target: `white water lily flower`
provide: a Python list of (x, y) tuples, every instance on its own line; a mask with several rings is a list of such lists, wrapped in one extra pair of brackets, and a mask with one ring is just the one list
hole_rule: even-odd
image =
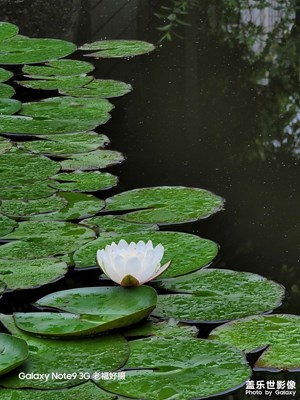
[(100, 267), (109, 278), (115, 282), (123, 286), (136, 286), (141, 285), (153, 279), (158, 276), (167, 269), (171, 262), (170, 261), (162, 266), (160, 263), (164, 253), (164, 247), (160, 244), (154, 247), (152, 241), (150, 240), (146, 243), (143, 241), (128, 243), (123, 239), (117, 244), (114, 242), (103, 249), (97, 251), (97, 261)]

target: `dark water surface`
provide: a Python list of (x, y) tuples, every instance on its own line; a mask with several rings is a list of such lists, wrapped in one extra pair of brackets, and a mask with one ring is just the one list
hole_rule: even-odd
[[(212, 24), (205, 7), (194, 9), (187, 19), (191, 25), (180, 29), (182, 39), (174, 37), (171, 42), (163, 41), (154, 53), (128, 60), (93, 60), (96, 77), (124, 80), (134, 86), (132, 94), (112, 101), (116, 106), (112, 120), (98, 130), (111, 138), (111, 148), (123, 152), (127, 158), (126, 162), (109, 170), (120, 177), (120, 184), (116, 191), (148, 186), (175, 185), (202, 187), (226, 198), (226, 209), (209, 219), (180, 227), (184, 231), (195, 233), (218, 242), (221, 247), (221, 267), (258, 273), (281, 283), (287, 288), (287, 297), (278, 312), (299, 314), (300, 304), (299, 235), (299, 194), (296, 190), (299, 183), (299, 112), (298, 102), (299, 82), (294, 80), (292, 62), (287, 51), (286, 58), (268, 66), (254, 60), (248, 46), (229, 37), (221, 28), (222, 15), (216, 14), (217, 25)], [(99, 39), (110, 38), (139, 39), (157, 43), (162, 33), (155, 28), (162, 23), (154, 15), (165, 2), (140, 0), (88, 1), (2, 1), (0, 3), (0, 19), (18, 23), (21, 33), (34, 37), (50, 37), (63, 38), (81, 44)], [(278, 374), (258, 373), (257, 378), (265, 380), (297, 380), (299, 396), (300, 380), (296, 373)], [(235, 400), (257, 397), (244, 395), (244, 388), (234, 393), (217, 398)], [(22, 101), (27, 100), (27, 93), (22, 93)], [(277, 396), (288, 400), (290, 396)]]

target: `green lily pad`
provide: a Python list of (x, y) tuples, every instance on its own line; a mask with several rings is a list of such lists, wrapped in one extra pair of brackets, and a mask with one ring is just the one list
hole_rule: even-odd
[(70, 220), (81, 219), (93, 216), (101, 211), (105, 207), (105, 202), (92, 195), (85, 194), (81, 193), (71, 192), (62, 192), (58, 195), (67, 201), (67, 206), (58, 212), (46, 214), (42, 216), (35, 216), (31, 217), (32, 220), (36, 220), (40, 219), (45, 220), (50, 220), (63, 221)]
[(43, 214), (61, 210), (66, 207), (67, 201), (59, 196), (54, 195), (46, 198), (25, 201), (23, 200), (2, 200), (0, 207), (0, 213), (4, 214), (11, 217), (18, 218), (25, 218), (32, 215)]
[(189, 222), (208, 217), (212, 214), (222, 209), (224, 203), (223, 199), (203, 189), (183, 187), (163, 187), (152, 187), (132, 190), (118, 194), (106, 200), (106, 211), (132, 211), (120, 217), (126, 221), (144, 223), (171, 224)]
[[(8, 315), (1, 315), (1, 321), (12, 334), (27, 341), (29, 348), (29, 356), (25, 364), (14, 374), (0, 378), (0, 385), (9, 388), (20, 388), (53, 389), (65, 388), (75, 386), (88, 380), (88, 378), (79, 374), (89, 372), (90, 374), (101, 371), (113, 371), (122, 366), (125, 362), (128, 356), (128, 345), (124, 337), (118, 334), (106, 335), (101, 337), (76, 340), (72, 339), (68, 340), (54, 340), (35, 337), (19, 330), (15, 325), (12, 316)], [(50, 374), (48, 381), (27, 378), (23, 380), (18, 377), (18, 372), (31, 373)], [(56, 375), (52, 376), (52, 372), (67, 375), (62, 375), (60, 380)], [(67, 374), (72, 374), (69, 378)]]
[(152, 338), (130, 341), (130, 356), (124, 367), (126, 374), (126, 379), (113, 381), (99, 381), (99, 386), (113, 393), (139, 399), (163, 400), (172, 399), (189, 400), (209, 397), (235, 389), (243, 384), (251, 375), (251, 371), (242, 353), (235, 348), (218, 343), (205, 340), (189, 338), (174, 338)]
[(27, 289), (41, 286), (55, 281), (61, 278), (66, 274), (68, 269), (67, 264), (54, 258), (40, 258), (42, 259), (24, 260), (0, 260), (0, 280), (5, 283), (8, 289), (18, 290), (21, 289)]
[(12, 219), (4, 215), (1, 215), (0, 213), (0, 237), (4, 236), (10, 233), (14, 228), (18, 226), (18, 223)]
[(77, 399), (84, 400), (88, 399), (103, 400), (115, 400), (116, 396), (106, 393), (102, 389), (98, 388), (93, 382), (88, 382), (69, 389), (57, 390), (26, 390), (0, 389), (0, 396), (2, 400), (72, 400)]
[(62, 60), (57, 60), (49, 62), (42, 66), (37, 66), (25, 65), (22, 70), (25, 76), (33, 78), (48, 77), (67, 76), (82, 75), (90, 72), (94, 69), (93, 65), (87, 62), (77, 60), (65, 59), (60, 59)]
[(291, 371), (300, 369), (300, 318), (298, 315), (278, 314), (263, 316), (253, 316), (228, 323), (214, 329), (211, 333), (208, 339), (214, 340), (215, 339), (221, 342), (230, 344), (248, 353), (255, 352), (264, 348), (264, 352), (260, 355), (254, 366), (254, 370), (287, 370)]
[(13, 87), (6, 84), (0, 83), (0, 98), (11, 98), (15, 93), (15, 91)]
[(56, 39), (32, 39), (19, 36), (15, 36), (12, 40), (8, 39), (1, 42), (0, 64), (25, 64), (38, 63), (46, 61), (64, 57), (72, 53), (76, 50), (76, 46), (73, 43)]
[(27, 332), (41, 336), (60, 337), (74, 337), (95, 335), (110, 330), (134, 324), (142, 320), (155, 308), (156, 304), (157, 295), (154, 289), (146, 286), (137, 287), (128, 289), (120, 287), (105, 287), (83, 288), (66, 290), (50, 294), (37, 301), (36, 306), (48, 307), (66, 311), (66, 313), (49, 312), (29, 313), (14, 313), (15, 321), (18, 327)]
[(145, 241), (152, 240), (154, 246), (160, 243), (164, 246), (165, 251), (164, 256), (161, 262), (162, 265), (172, 259), (172, 263), (160, 277), (169, 277), (186, 274), (208, 265), (214, 259), (218, 252), (218, 248), (217, 244), (209, 240), (201, 238), (195, 235), (176, 232), (140, 232), (142, 233), (123, 234), (111, 237), (100, 237), (92, 243), (88, 244), (77, 250), (74, 256), (74, 260), (77, 268), (91, 267), (96, 265), (96, 253), (98, 249), (102, 249), (113, 242), (119, 242), (122, 238), (128, 242), (137, 242), (141, 240)]
[(0, 333), (0, 375), (2, 375), (13, 370), (19, 366), (27, 359), (28, 355), (28, 348), (27, 344), (24, 340), (4, 333)]
[(181, 321), (208, 322), (221, 322), (270, 311), (277, 307), (281, 304), (285, 291), (284, 287), (274, 282), (255, 274), (228, 270), (206, 269), (185, 276), (162, 280), (155, 285), (158, 287), (176, 293), (174, 294), (159, 295), (157, 308), (154, 310), (153, 315), (164, 318), (174, 318)]
[(117, 151), (107, 150), (96, 150), (91, 152), (74, 155), (67, 159), (60, 162), (62, 169), (67, 171), (78, 170), (92, 170), (101, 169), (120, 163), (124, 161), (124, 157), (121, 153)]
[[(49, 185), (46, 180), (46, 182), (37, 182), (27, 185), (9, 187), (1, 188), (0, 193), (0, 199), (7, 200), (28, 200), (39, 199), (52, 196), (57, 190)], [(1, 146), (1, 141), (0, 144)]]
[(0, 39), (1, 41), (7, 39), (8, 39), (18, 34), (19, 30), (19, 29), (16, 25), (6, 22), (0, 22)]
[(42, 137), (48, 140), (44, 140), (28, 141), (19, 143), (19, 147), (30, 151), (34, 153), (40, 153), (51, 156), (60, 157), (64, 157), (79, 153), (84, 153), (92, 151), (104, 146), (110, 142), (106, 135), (98, 134), (95, 132), (84, 132), (84, 133), (47, 135)]
[(93, 227), (96, 227), (101, 236), (105, 237), (106, 236), (114, 236), (119, 234), (123, 234), (143, 232), (143, 233), (157, 231), (159, 226), (152, 224), (141, 224), (128, 222), (121, 219), (117, 216), (111, 215), (107, 215), (105, 216), (97, 216), (81, 221), (82, 224)]
[(66, 90), (60, 90), (60, 93), (63, 94), (76, 97), (89, 97), (106, 98), (110, 98), (122, 96), (128, 93), (132, 90), (132, 86), (123, 82), (119, 81), (111, 80), (104, 80), (94, 79), (92, 82), (82, 87), (75, 88), (71, 88)]
[[(12, 143), (11, 141), (0, 137), (0, 154), (3, 154), (9, 151), (12, 147)], [(1, 98), (0, 101), (1, 103)], [(1, 108), (1, 104), (0, 106)]]
[(60, 169), (60, 164), (42, 156), (38, 156), (18, 151), (19, 152), (8, 153), (0, 156), (0, 187), (17, 186), (47, 179), (48, 177), (56, 174)]
[(53, 181), (54, 182), (49, 184), (60, 191), (70, 191), (89, 192), (108, 189), (118, 184), (118, 178), (110, 173), (105, 173), (97, 171), (81, 172), (83, 171), (77, 171), (73, 173), (63, 173), (56, 175), (52, 177)]
[(20, 110), (22, 106), (22, 103), (17, 100), (12, 99), (8, 99), (4, 98), (5, 99), (0, 99), (0, 115), (10, 115), (14, 114)]
[[(13, 73), (12, 72), (2, 68), (0, 68), (0, 82), (4, 82), (10, 79), (13, 75)], [(1, 30), (1, 25), (0, 28)]]
[(53, 77), (49, 77), (45, 79), (39, 79), (35, 78), (34, 80), (30, 80), (16, 81), (19, 85), (28, 88), (42, 90), (66, 90), (74, 88), (83, 86), (87, 84), (93, 80), (93, 76), (82, 76), (73, 76)]
[(87, 56), (98, 58), (110, 58), (131, 57), (151, 52), (156, 48), (150, 43), (142, 41), (130, 40), (105, 40), (103, 41), (98, 41), (91, 43), (87, 43), (80, 47), (80, 50), (101, 50), (95, 53), (85, 55)]

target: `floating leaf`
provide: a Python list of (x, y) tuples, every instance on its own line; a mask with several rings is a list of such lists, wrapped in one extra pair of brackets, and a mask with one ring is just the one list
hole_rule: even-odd
[[(0, 154), (3, 154), (9, 151), (12, 147), (12, 142), (9, 140), (5, 139), (1, 137), (0, 138)], [(0, 106), (1, 108), (1, 104), (0, 103)], [(1, 102), (1, 98), (0, 101)]]
[(77, 60), (65, 59), (60, 59), (62, 60), (57, 60), (46, 63), (44, 66), (37, 66), (25, 65), (22, 70), (25, 76), (33, 78), (45, 77), (62, 76), (69, 76), (80, 75), (85, 74), (90, 72), (94, 69), (93, 65), (87, 62)]
[[(2, 68), (0, 68), (0, 82), (4, 82), (10, 79), (13, 75), (13, 73), (12, 72)], [(1, 24), (0, 26), (0, 31), (1, 29)], [(0, 34), (1, 36), (1, 32)]]
[(223, 199), (203, 189), (183, 187), (152, 187), (148, 188), (137, 189), (121, 193), (106, 200), (106, 211), (133, 211), (120, 217), (127, 221), (143, 223), (171, 224), (189, 222), (208, 217), (212, 214), (222, 209), (223, 203)]
[[(26, 185), (9, 187), (1, 188), (0, 193), (0, 199), (7, 200), (28, 200), (39, 199), (51, 196), (57, 191), (55, 188), (49, 186), (47, 182), (37, 182), (32, 184)], [(1, 147), (1, 141), (0, 144)]]
[(92, 82), (82, 87), (75, 88), (71, 88), (66, 90), (60, 90), (60, 93), (63, 94), (76, 97), (85, 97), (110, 98), (122, 96), (130, 92), (132, 89), (131, 85), (120, 81), (110, 80), (104, 80), (94, 79)]
[(106, 135), (98, 134), (95, 132), (83, 132), (85, 133), (66, 134), (46, 135), (42, 137), (48, 140), (44, 140), (28, 141), (19, 143), (19, 147), (30, 151), (34, 153), (40, 153), (51, 156), (60, 157), (60, 156), (64, 157), (79, 153), (84, 153), (92, 151), (104, 146), (110, 142)]
[(160, 282), (156, 283), (156, 286), (169, 291), (183, 294), (168, 294), (159, 296), (157, 307), (152, 314), (164, 318), (173, 318), (184, 321), (207, 322), (222, 322), (243, 317), (249, 315), (267, 312), (279, 306), (284, 296), (284, 287), (274, 282), (255, 274), (228, 270), (207, 269), (184, 276), (170, 279), (165, 279)]
[(77, 268), (91, 267), (96, 265), (96, 253), (98, 249), (102, 249), (113, 242), (119, 242), (122, 238), (128, 242), (137, 242), (141, 240), (145, 241), (152, 240), (154, 246), (160, 243), (164, 246), (165, 251), (164, 256), (161, 262), (162, 265), (172, 259), (170, 267), (159, 277), (170, 277), (185, 274), (191, 272), (208, 265), (214, 259), (217, 254), (218, 250), (217, 244), (209, 240), (201, 238), (195, 235), (176, 232), (140, 232), (142, 233), (124, 234), (111, 237), (100, 237), (92, 243), (86, 245), (75, 252), (74, 259)]
[(49, 214), (42, 216), (34, 216), (30, 219), (55, 220), (59, 221), (62, 220), (70, 220), (81, 219), (89, 217), (94, 215), (100, 212), (105, 206), (105, 201), (101, 200), (94, 196), (86, 194), (73, 192), (62, 192), (58, 195), (67, 201), (67, 206), (59, 212)]
[(124, 161), (124, 157), (121, 153), (117, 151), (107, 150), (96, 150), (91, 152), (74, 155), (66, 160), (59, 162), (63, 170), (71, 171), (72, 170), (93, 170), (100, 169), (120, 163)]
[(99, 386), (111, 392), (132, 398), (140, 399), (163, 400), (174, 398), (185, 400), (204, 398), (223, 393), (243, 385), (251, 375), (251, 370), (241, 352), (232, 347), (217, 343), (199, 339), (174, 337), (173, 338), (152, 338), (130, 341), (130, 357), (123, 368), (126, 372), (126, 380), (100, 381)]
[(14, 228), (18, 226), (18, 223), (15, 221), (4, 215), (1, 215), (0, 213), (0, 237), (4, 236), (10, 233)]
[(134, 40), (105, 40), (103, 41), (98, 41), (91, 43), (87, 43), (80, 47), (80, 50), (102, 50), (95, 53), (90, 54), (86, 54), (86, 56), (98, 58), (110, 58), (131, 57), (143, 54), (148, 53), (154, 50), (155, 48), (152, 44), (147, 42)]
[(0, 389), (0, 396), (2, 400), (68, 400), (72, 400), (77, 399), (84, 400), (88, 399), (103, 400), (115, 400), (116, 396), (109, 394), (105, 392), (99, 388), (92, 382), (88, 382), (75, 387), (69, 389), (57, 390), (22, 390)]
[(90, 76), (82, 76), (78, 76), (50, 77), (43, 79), (39, 79), (35, 78), (34, 80), (30, 80), (16, 81), (19, 85), (28, 88), (42, 90), (66, 90), (74, 88), (83, 86), (92, 81), (94, 77)]
[(124, 234), (142, 232), (152, 232), (158, 230), (158, 226), (151, 224), (145, 224), (133, 223), (125, 221), (121, 219), (117, 216), (111, 215), (107, 215), (105, 216), (98, 216), (83, 220), (81, 223), (88, 226), (97, 227), (98, 231), (99, 231), (101, 236), (114, 236), (118, 234)]
[(22, 103), (17, 100), (12, 99), (8, 99), (4, 98), (5, 99), (0, 99), (0, 115), (11, 115), (17, 112), (21, 109), (22, 105)]
[(19, 366), (25, 361), (28, 356), (28, 348), (27, 344), (24, 340), (4, 333), (0, 333), (0, 376), (13, 370)]
[(118, 181), (117, 177), (109, 173), (105, 173), (97, 171), (87, 172), (77, 171), (73, 173), (62, 173), (54, 176), (51, 178), (55, 181), (49, 184), (60, 191), (70, 191), (89, 192), (101, 190), (108, 189), (116, 185)]
[(25, 64), (38, 63), (64, 57), (72, 53), (76, 50), (76, 46), (73, 43), (56, 39), (32, 39), (20, 36), (15, 36), (12, 40), (8, 39), (1, 42), (0, 64)]
[(41, 286), (55, 281), (61, 278), (66, 274), (68, 269), (67, 264), (54, 258), (43, 258), (39, 259), (27, 260), (22, 259), (18, 260), (0, 260), (0, 280), (5, 283), (8, 289), (18, 290), (21, 289), (27, 289)]
[[(65, 388), (75, 386), (88, 380), (85, 375), (81, 376), (80, 373), (104, 371), (112, 371), (122, 366), (125, 362), (128, 356), (128, 345), (123, 336), (117, 334), (111, 335), (106, 335), (101, 337), (76, 340), (54, 340), (34, 337), (21, 331), (15, 326), (12, 316), (8, 315), (1, 315), (1, 321), (12, 334), (27, 341), (29, 348), (29, 357), (21, 369), (14, 374), (4, 377), (0, 381), (0, 385), (9, 388), (21, 388), (52, 389)], [(48, 381), (32, 379), (28, 378), (23, 380), (18, 377), (18, 372), (23, 372), (26, 374), (37, 372), (41, 374), (48, 374)], [(52, 372), (62, 374), (61, 377), (52, 376)], [(71, 379), (67, 376), (71, 373)]]
[(300, 369), (300, 317), (296, 315), (275, 314), (266, 316), (253, 316), (228, 323), (214, 329), (210, 334), (209, 339), (215, 339), (232, 345), (248, 353), (254, 352), (264, 348), (264, 352), (260, 356), (255, 364), (254, 369), (259, 370), (287, 370), (291, 371)]
[(8, 39), (18, 34), (19, 30), (19, 29), (16, 25), (6, 22), (0, 22), (0, 39), (1, 41), (7, 39)]
[(6, 84), (0, 83), (0, 98), (11, 98), (15, 93), (15, 92), (14, 88)]

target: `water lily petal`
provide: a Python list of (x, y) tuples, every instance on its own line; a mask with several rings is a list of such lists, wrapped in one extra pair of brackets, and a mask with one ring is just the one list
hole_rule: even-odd
[[(148, 279), (151, 280), (152, 280), (162, 274), (170, 265), (172, 260), (169, 261), (158, 269), (155, 274), (151, 275), (152, 276)], [(142, 283), (144, 283), (143, 281)]]

